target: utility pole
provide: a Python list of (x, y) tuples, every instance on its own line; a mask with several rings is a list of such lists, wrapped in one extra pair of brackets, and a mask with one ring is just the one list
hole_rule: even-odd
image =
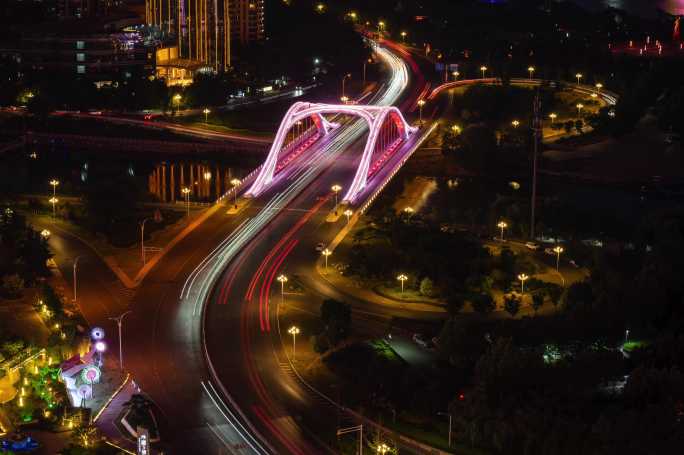
[(530, 239), (534, 241), (535, 235), (535, 219), (537, 180), (537, 169), (538, 151), (540, 136), (542, 129), (540, 95), (539, 90), (537, 90), (533, 104), (534, 115), (532, 124), (533, 140), (533, 155), (532, 184), (531, 207), (530, 235)]

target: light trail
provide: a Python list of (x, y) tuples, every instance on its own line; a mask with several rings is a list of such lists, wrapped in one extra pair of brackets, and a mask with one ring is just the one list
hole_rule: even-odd
[[(273, 195), (256, 216), (245, 220), (204, 259), (188, 277), (182, 289), (180, 298), (182, 305), (193, 305), (193, 317), (203, 314), (198, 308), (204, 309), (211, 295), (212, 290), (231, 261), (235, 259), (264, 228), (323, 172), (342, 153), (365, 132), (367, 125), (365, 121), (358, 119), (335, 129), (328, 141), (315, 149), (311, 155), (304, 160), (300, 168), (290, 172), (282, 173), (281, 178), (273, 180), (276, 185), (286, 177), (287, 186), (283, 191)], [(376, 54), (390, 67), (392, 74), (391, 80), (383, 86), (383, 91), (377, 93), (369, 103), (384, 106), (392, 106), (408, 85), (408, 69), (401, 59), (382, 47), (375, 46)], [(202, 381), (202, 386), (220, 413), (241, 438), (246, 441), (254, 453), (260, 454), (276, 452), (264, 450), (264, 446), (268, 446), (266, 439), (252, 428), (249, 432), (234, 415), (229, 406), (225, 405), (211, 383)], [(247, 366), (258, 383), (257, 392), (263, 399), (268, 398), (260, 380), (253, 370), (248, 345), (247, 350), (243, 353), (246, 357)], [(265, 278), (271, 281), (276, 271), (289, 252), (297, 244), (294, 240), (277, 259), (275, 267), (271, 268)], [(287, 446), (292, 449), (291, 444), (277, 429), (273, 429), (276, 436)], [(222, 390), (238, 413), (240, 412), (227, 391)], [(268, 326), (268, 315), (265, 322), (262, 317), (262, 330)], [(202, 340), (206, 356), (206, 343)], [(268, 416), (258, 414), (262, 420)], [(248, 318), (243, 317), (243, 325)], [(243, 329), (243, 335), (249, 332)], [(259, 440), (265, 443), (260, 445)]]

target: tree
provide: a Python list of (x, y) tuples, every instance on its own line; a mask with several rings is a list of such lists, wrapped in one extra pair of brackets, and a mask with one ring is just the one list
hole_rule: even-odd
[(17, 273), (9, 275), (2, 276), (2, 290), (4, 295), (9, 298), (17, 298), (21, 296), (24, 285), (24, 281)]
[(424, 277), (421, 281), (419, 289), (421, 294), (427, 297), (433, 297), (435, 294), (435, 290), (433, 281), (428, 277)]
[(532, 307), (535, 313), (536, 314), (539, 309), (543, 306), (544, 300), (544, 294), (539, 292), (535, 292), (537, 293), (532, 294)]
[(493, 298), (490, 293), (483, 293), (473, 297), (472, 303), (474, 310), (482, 315), (486, 315), (490, 313), (494, 310), (496, 306)]
[(321, 320), (324, 326), (323, 334), (329, 342), (331, 346), (337, 345), (341, 341), (349, 335), (351, 328), (351, 308), (349, 304), (332, 299), (327, 299), (323, 301), (320, 309), (321, 315)]
[(504, 307), (507, 312), (514, 318), (518, 314), (520, 307), (520, 303), (521, 303), (520, 299), (516, 296), (512, 294), (504, 296)]

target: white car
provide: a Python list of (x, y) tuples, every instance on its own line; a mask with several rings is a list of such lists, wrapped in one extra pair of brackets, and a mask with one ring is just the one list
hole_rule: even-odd
[(531, 250), (535, 251), (539, 249), (539, 245), (537, 243), (531, 242), (526, 242), (525, 245), (525, 247)]

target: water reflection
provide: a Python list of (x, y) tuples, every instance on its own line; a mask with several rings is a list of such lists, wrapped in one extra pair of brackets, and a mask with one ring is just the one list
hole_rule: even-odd
[(162, 202), (174, 203), (178, 201), (184, 201), (185, 197), (181, 192), (183, 188), (190, 188), (190, 201), (214, 201), (232, 187), (230, 180), (239, 176), (240, 171), (233, 168), (215, 163), (179, 162), (162, 162), (154, 166), (148, 177), (148, 190)]

